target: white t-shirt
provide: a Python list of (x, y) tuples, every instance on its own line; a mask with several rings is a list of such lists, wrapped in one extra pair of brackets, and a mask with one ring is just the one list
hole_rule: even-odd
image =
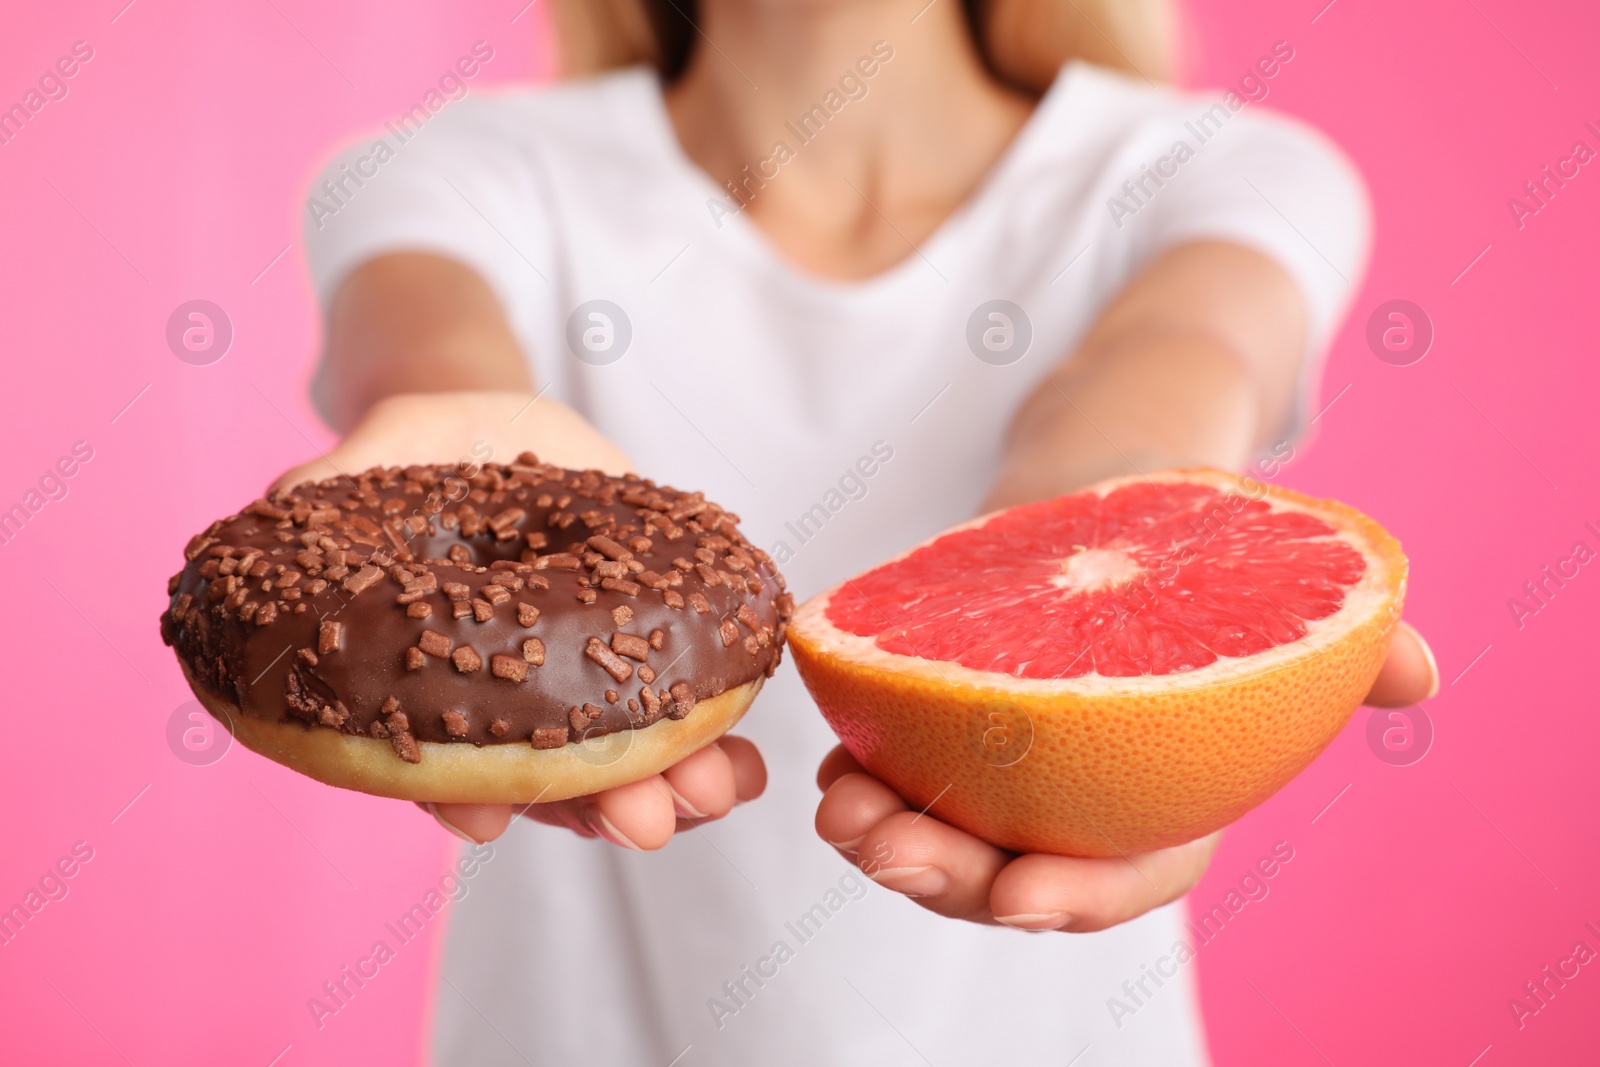
[[(1369, 219), (1360, 180), (1338, 152), (1313, 131), (1267, 112), (1147, 85), (1076, 63), (1066, 69), (981, 188), (912, 255), (875, 278), (849, 283), (811, 277), (785, 261), (729, 196), (681, 153), (654, 76), (642, 70), (453, 103), (402, 143), (392, 130), (358, 141), (327, 169), (306, 227), (312, 273), (325, 303), (351, 268), (385, 251), (429, 249), (474, 266), (498, 293), (539, 385), (585, 414), (654, 479), (701, 491), (742, 515), (744, 531), (773, 554), (802, 599), (972, 514), (995, 474), (1011, 415), (1136, 270), (1165, 248), (1200, 238), (1230, 239), (1272, 256), (1299, 285), (1311, 313), (1307, 384), (1365, 260)], [(814, 835), (815, 766), (835, 741), (787, 663), (739, 728), (761, 746), (771, 773), (765, 797), (648, 855), (523, 821), (504, 836), (451, 917), (434, 1046), (440, 1064), (728, 1065), (921, 1064), (1204, 1064), (1192, 963), (1112, 1010), (1183, 935), (1180, 905), (1096, 935), (1036, 935), (942, 919), (869, 882)]]

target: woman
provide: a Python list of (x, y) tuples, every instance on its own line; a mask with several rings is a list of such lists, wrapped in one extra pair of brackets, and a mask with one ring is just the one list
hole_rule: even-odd
[[(1072, 0), (574, 0), (554, 6), (559, 52), (574, 78), (553, 87), (453, 103), (307, 229), (312, 268), (327, 311), (327, 345), (316, 394), (344, 443), (286, 481), (384, 464), (535, 453), (566, 466), (637, 470), (732, 506), (804, 598), (973, 513), (1060, 493), (1106, 476), (1195, 463), (1238, 469), (1297, 433), (1318, 362), (1364, 263), (1368, 217), (1358, 177), (1323, 139), (1234, 97), (1185, 96), (1151, 83), (1168, 69), (1170, 18), (1161, 3)], [(916, 811), (837, 749), (791, 671), (772, 680), (743, 730), (647, 782), (525, 812), (576, 834), (520, 830), (499, 841), (451, 923), (434, 1048), (439, 1062), (632, 1064), (1037, 1063), (1202, 1064), (1192, 967), (1152, 984), (1145, 975), (1181, 935), (1176, 899), (1201, 876), (1215, 839), (1116, 861), (1013, 855)], [(1429, 696), (1438, 676), (1423, 640), (1404, 626), (1370, 700), (1388, 706)], [(459, 837), (498, 837), (514, 814), (507, 808), (456, 806), (434, 812)], [(817, 762), (816, 842), (800, 833)], [(1027, 938), (1017, 930), (1062, 930), (1090, 936)]]

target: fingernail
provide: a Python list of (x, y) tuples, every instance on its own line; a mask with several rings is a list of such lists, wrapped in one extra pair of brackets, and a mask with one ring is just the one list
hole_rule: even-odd
[(1029, 931), (1041, 931), (1058, 929), (1066, 925), (1072, 917), (1066, 912), (1032, 914), (1026, 913), (995, 917), (995, 921), (1006, 926)]
[(864, 839), (864, 834), (847, 841), (829, 841), (828, 844), (837, 849), (850, 853), (855, 853)]
[(642, 851), (639, 847), (617, 829), (604, 814), (596, 808), (591, 808), (585, 814), (586, 821), (591, 830), (604, 839), (617, 846), (636, 851)]
[(676, 814), (686, 819), (699, 819), (708, 817), (705, 813), (699, 811), (668, 783), (667, 787), (672, 799)]
[(1424, 700), (1433, 699), (1439, 693), (1441, 686), (1441, 677), (1437, 661), (1431, 647), (1423, 636), (1413, 627), (1406, 623), (1402, 623), (1412, 632), (1427, 661), (1431, 675), (1431, 684)]
[(884, 887), (911, 897), (930, 896), (941, 892), (948, 886), (948, 876), (940, 869), (930, 866), (885, 868), (869, 873), (869, 877)]
[(454, 825), (446, 821), (438, 812), (434, 803), (429, 802), (422, 805), (427, 812), (432, 815), (439, 825), (460, 839), (470, 844), (478, 844), (479, 842)]

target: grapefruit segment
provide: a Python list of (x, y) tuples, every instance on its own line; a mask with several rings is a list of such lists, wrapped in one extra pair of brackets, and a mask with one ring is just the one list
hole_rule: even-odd
[(1283, 786), (1331, 741), (1371, 687), (1403, 604), (1407, 564), (1396, 540), (1355, 509), (1216, 471), (1188, 470), (1106, 482), (1079, 493), (995, 513), (953, 529), (803, 604), (788, 632), (796, 663), (825, 717), (857, 760), (918, 807), (936, 802), (932, 814), (1009, 849), (1089, 856), (1117, 855), (1183, 843), (1226, 825)]

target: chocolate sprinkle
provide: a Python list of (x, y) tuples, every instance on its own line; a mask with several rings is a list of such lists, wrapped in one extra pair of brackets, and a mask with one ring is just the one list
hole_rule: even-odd
[(322, 654), (327, 654), (338, 651), (342, 646), (344, 623), (330, 620), (321, 623), (319, 629), (319, 642), (318, 651)]
[(528, 663), (521, 659), (501, 654), (496, 654), (491, 657), (491, 673), (496, 677), (516, 682), (522, 682), (526, 679), (528, 668)]
[(358, 594), (369, 588), (383, 578), (383, 572), (376, 566), (368, 565), (362, 567), (358, 572), (345, 579), (343, 583), (343, 588), (353, 595)]
[(633, 668), (619, 657), (598, 638), (590, 637), (585, 648), (585, 655), (603, 668), (618, 682), (625, 681), (633, 674)]
[(398, 732), (391, 735), (391, 743), (398, 757), (407, 763), (418, 764), (422, 761), (415, 738), (408, 732)]
[(563, 748), (568, 742), (569, 735), (567, 728), (563, 727), (536, 727), (532, 733), (532, 746), (537, 749), (544, 749)]
[(646, 639), (621, 632), (617, 632), (612, 635), (611, 646), (612, 650), (618, 654), (642, 662), (647, 660), (650, 650), (650, 644)]

